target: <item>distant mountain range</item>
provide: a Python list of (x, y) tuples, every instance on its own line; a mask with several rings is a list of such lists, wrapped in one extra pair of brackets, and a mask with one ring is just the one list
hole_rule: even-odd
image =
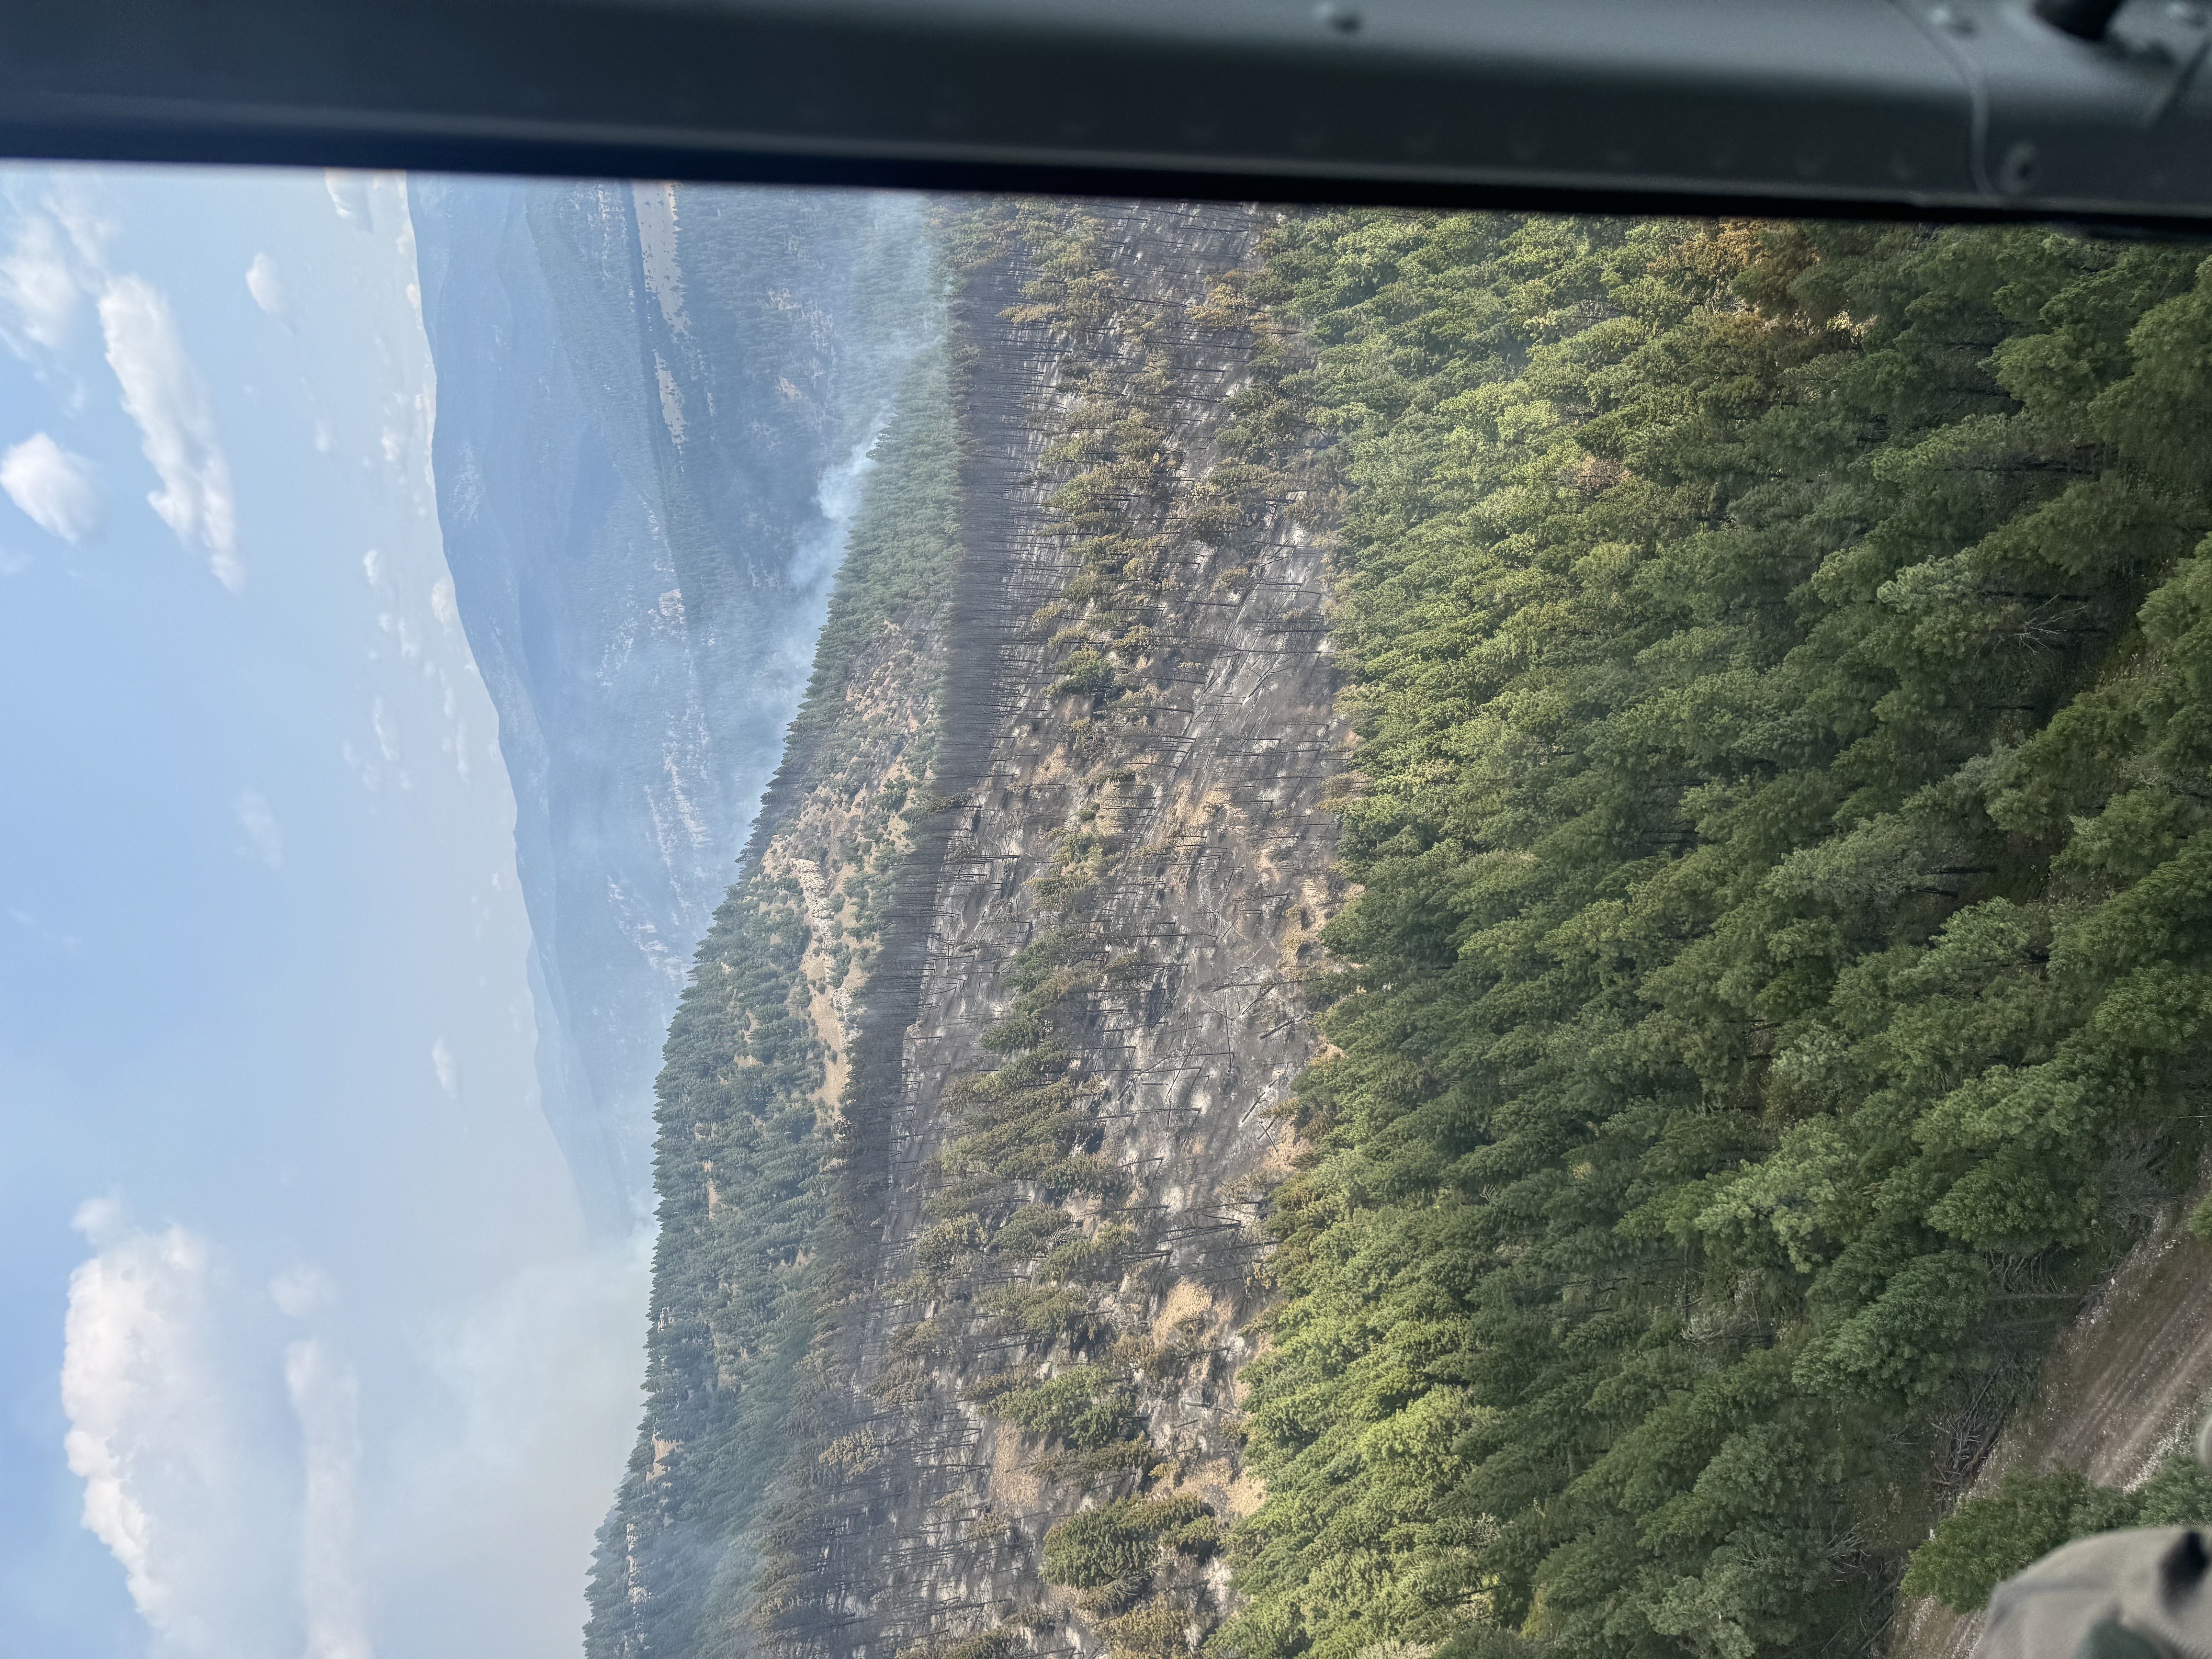
[(596, 1231), (626, 1232), (651, 1211), (653, 1074), (693, 951), (724, 893), (805, 682), (861, 473), (904, 365), (929, 335), (932, 307), (920, 201), (878, 195), (619, 184), (416, 178), (410, 184), (424, 318), (439, 380), (434, 459), (445, 545), (470, 643), (499, 714), (501, 745), (515, 793), (518, 865), (534, 936), (531, 964), (544, 1105)]

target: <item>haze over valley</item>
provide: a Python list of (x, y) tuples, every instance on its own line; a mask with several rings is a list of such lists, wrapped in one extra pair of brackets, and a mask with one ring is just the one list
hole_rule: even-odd
[(663, 1035), (797, 708), (868, 458), (903, 367), (932, 329), (921, 203), (908, 198), (420, 179), (410, 183), (427, 331), (439, 373), (438, 508), (459, 614), (498, 715), (501, 751), (517, 793), (517, 863), (532, 928), (532, 992), (541, 1013), (538, 1069), (543, 1100), (595, 1229), (615, 1237), (649, 1221), (653, 1088)]

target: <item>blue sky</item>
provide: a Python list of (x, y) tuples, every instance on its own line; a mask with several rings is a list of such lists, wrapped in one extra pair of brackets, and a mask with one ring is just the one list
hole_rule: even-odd
[(612, 1494), (636, 1419), (645, 1277), (642, 1243), (592, 1249), (536, 1097), (512, 809), (492, 713), (452, 607), (428, 470), (435, 386), (416, 312), (404, 180), (385, 176), (16, 167), (0, 174), (0, 1659), (122, 1655), (499, 1656), (575, 1651), (592, 1532)]

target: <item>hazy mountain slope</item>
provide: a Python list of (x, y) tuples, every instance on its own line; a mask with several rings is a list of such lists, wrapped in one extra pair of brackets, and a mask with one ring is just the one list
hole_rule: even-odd
[[(960, 277), (946, 383), (920, 385), (885, 438), (809, 696), (744, 877), (702, 952), (660, 1080), (662, 1208), (647, 1423), (601, 1550), (587, 1648), (594, 1656), (1005, 1652), (1028, 1632), (1067, 1628), (1080, 1646), (1213, 1622), (1224, 1610), (1219, 1528), (1257, 1495), (1239, 1476), (1232, 1381), (1258, 1293), (1259, 1196), (1286, 1165), (1286, 1133), (1270, 1112), (1313, 1048), (1298, 990), (1331, 893), (1332, 821), (1315, 809), (1340, 748), (1317, 552), (1293, 522), (1285, 479), (1223, 448), (1228, 395), (1249, 375), (1260, 341), (1208, 308), (1215, 276), (1246, 260), (1270, 216), (1229, 207), (996, 207), (953, 217), (947, 246)], [(1065, 1568), (1062, 1524), (1093, 1502), (1119, 1503), (1145, 1553), (1172, 1529), (1171, 1560), (1107, 1584)]]
[(820, 1370), (807, 1360), (823, 1328), (821, 1261), (835, 1223), (836, 1118), (864, 1015), (893, 886), (923, 823), (918, 783), (931, 769), (957, 535), (945, 356), (926, 353), (888, 430), (834, 598), (813, 686), (737, 884), (702, 945), (694, 981), (672, 1024), (659, 1088), (660, 1229), (648, 1326), (646, 1425), (609, 1523), (591, 1591), (592, 1653), (712, 1651), (709, 1632), (743, 1628), (759, 1557), (754, 1528), (763, 1498), (787, 1459), (793, 1411)]
[(649, 1205), (650, 1086), (687, 962), (719, 899), (802, 687), (866, 445), (926, 324), (917, 203), (862, 195), (420, 178), (412, 182), (425, 319), (440, 377), (434, 455), (441, 515), (461, 617), (501, 717), (501, 745), (516, 789), (519, 868), (531, 916), (544, 1105), (597, 1225), (626, 1230)]

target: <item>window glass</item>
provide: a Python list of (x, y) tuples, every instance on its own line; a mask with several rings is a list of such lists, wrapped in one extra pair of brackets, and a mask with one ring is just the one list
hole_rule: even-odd
[(854, 1659), (1299, 1659), (1966, 1652), (1992, 1585), (2069, 1538), (2122, 1526), (2212, 1523), (2212, 1483), (2187, 1448), (2212, 1382), (2204, 1048), (2212, 1012), (2212, 301), (2199, 246), (2027, 227), (1627, 219), (319, 173), (11, 167), (0, 173), (0, 1654)]

